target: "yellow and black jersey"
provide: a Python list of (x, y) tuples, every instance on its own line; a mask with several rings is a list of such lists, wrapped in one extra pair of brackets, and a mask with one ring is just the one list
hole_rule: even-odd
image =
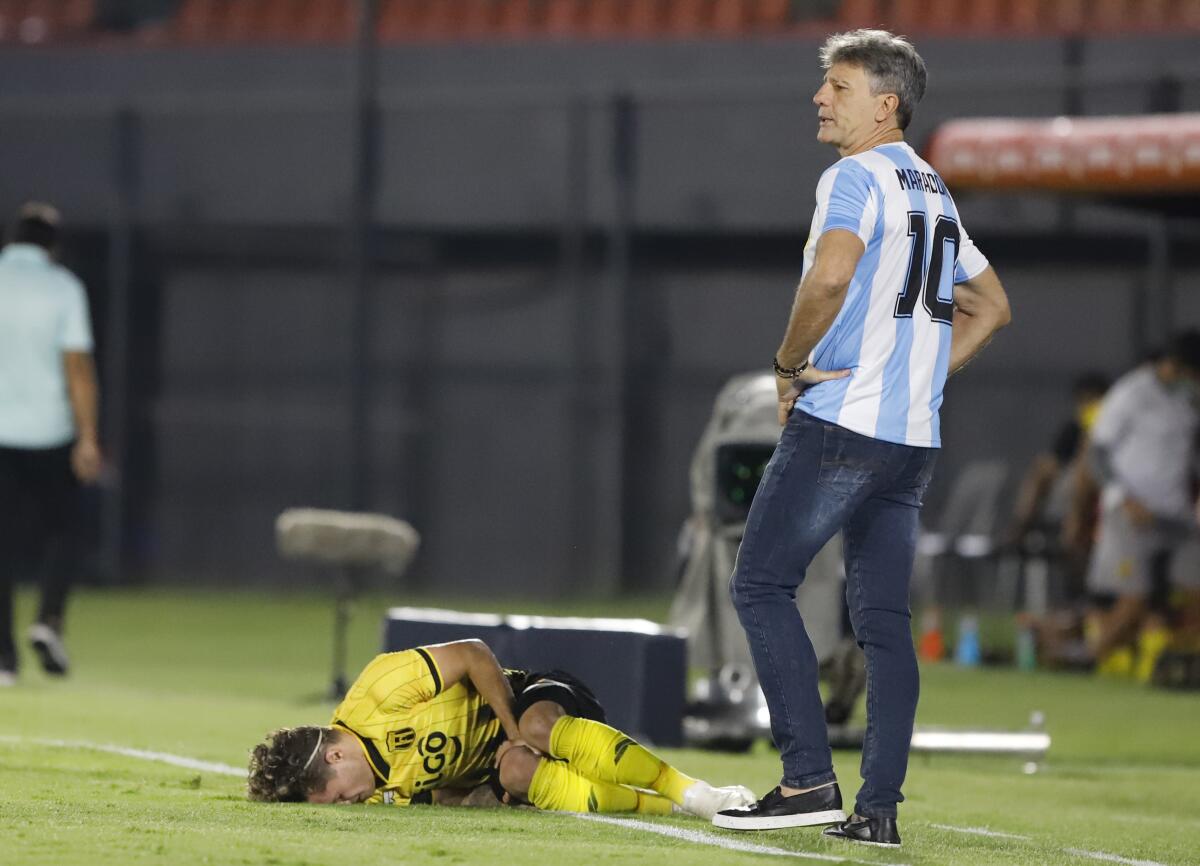
[(331, 725), (357, 737), (378, 780), (376, 795), (367, 802), (407, 804), (415, 795), (438, 788), (470, 788), (485, 782), (496, 750), (504, 738), (499, 719), (467, 680), (446, 687), (434, 658), (423, 648), (379, 655), (363, 670), (335, 711)]

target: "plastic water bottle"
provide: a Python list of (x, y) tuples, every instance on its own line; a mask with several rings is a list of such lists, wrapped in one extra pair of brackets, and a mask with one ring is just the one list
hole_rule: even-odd
[(1033, 629), (1028, 623), (1019, 623), (1016, 634), (1016, 663), (1019, 670), (1027, 671), (1036, 669), (1037, 664), (1036, 640)]
[(958, 638), (955, 650), (955, 660), (960, 666), (973, 667), (978, 666), (981, 661), (981, 654), (978, 618), (973, 615), (963, 615), (959, 620)]
[(940, 612), (937, 608), (928, 608), (923, 612), (921, 620), (921, 633), (918, 644), (918, 655), (921, 660), (927, 662), (938, 662), (944, 659), (946, 653), (944, 639), (942, 631)]

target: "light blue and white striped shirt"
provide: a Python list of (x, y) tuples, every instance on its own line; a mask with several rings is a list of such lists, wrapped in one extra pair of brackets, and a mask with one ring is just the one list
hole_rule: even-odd
[(884, 145), (840, 160), (823, 174), (817, 186), (817, 204), (804, 258), (804, 273), (812, 266), (817, 240), (826, 230), (843, 229), (855, 233), (866, 245), (838, 316), (810, 355), (811, 364), (826, 370), (851, 369), (851, 376), (811, 386), (796, 403), (796, 409), (867, 436), (909, 446), (940, 447), (939, 413), (950, 353), (954, 284), (977, 277), (988, 265), (963, 228), (953, 201), (939, 175), (904, 142)]

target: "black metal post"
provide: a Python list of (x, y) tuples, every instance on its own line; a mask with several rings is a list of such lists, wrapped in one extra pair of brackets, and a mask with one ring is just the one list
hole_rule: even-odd
[(1140, 355), (1150, 349), (1159, 349), (1164, 346), (1173, 328), (1174, 312), (1169, 220), (1164, 216), (1156, 215), (1149, 219), (1147, 230), (1147, 244), (1146, 283), (1144, 287), (1146, 312), (1145, 318), (1141, 323), (1144, 329)]
[(124, 563), (123, 548), (125, 505), (124, 473), (127, 469), (128, 365), (129, 324), (134, 252), (134, 234), (139, 193), (140, 133), (138, 116), (126, 107), (115, 114), (113, 129), (114, 160), (113, 167), (113, 196), (108, 241), (108, 293), (101, 399), (103, 421), (102, 442), (111, 468), (101, 515), (100, 564), (107, 579), (120, 579)]
[(568, 407), (569, 453), (574, 460), (570, 476), (570, 549), (568, 565), (572, 578), (593, 587), (597, 579), (597, 536), (596, 529), (598, 497), (595, 421), (599, 401), (595, 392), (601, 381), (594, 331), (598, 312), (595, 294), (585, 267), (588, 207), (588, 175), (590, 170), (588, 140), (589, 103), (584, 96), (577, 96), (567, 104), (565, 114), (565, 187), (564, 216), (559, 239), (559, 280), (572, 304), (572, 344), (570, 388)]
[(635, 220), (637, 112), (632, 95), (623, 93), (616, 96), (613, 103), (614, 133), (612, 148), (612, 171), (614, 183), (614, 213), (609, 233), (609, 279), (617, 302), (619, 330), (618, 415), (619, 516), (618, 543), (620, 572), (617, 576), (621, 586), (626, 586), (633, 563), (631, 541), (631, 525), (639, 511), (636, 471), (637, 461), (638, 424), (647, 419), (639, 418), (643, 383), (639, 382), (638, 341), (640, 326), (638, 319), (638, 301), (632, 288), (632, 237)]
[(347, 276), (351, 294), (348, 401), (349, 415), (347, 466), (347, 508), (364, 511), (369, 501), (370, 436), (369, 411), (371, 382), (370, 367), (370, 343), (373, 302), (372, 295), (372, 243), (378, 158), (378, 91), (376, 23), (378, 15), (378, 0), (359, 0), (357, 36), (354, 55), (354, 89), (353, 94), (355, 137), (353, 152), (354, 163), (352, 196), (347, 225)]

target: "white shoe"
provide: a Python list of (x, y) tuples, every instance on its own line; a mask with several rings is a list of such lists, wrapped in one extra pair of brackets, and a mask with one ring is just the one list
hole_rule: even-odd
[(38, 655), (43, 669), (49, 674), (60, 676), (66, 674), (69, 669), (69, 658), (61, 637), (54, 629), (42, 623), (34, 623), (28, 630), (27, 635), (29, 642)]
[(0, 687), (14, 687), (17, 683), (17, 674), (13, 671), (4, 669), (0, 669)]
[(718, 811), (747, 808), (755, 804), (757, 799), (751, 790), (742, 786), (715, 787), (703, 781), (697, 781), (684, 792), (683, 811), (710, 821)]

